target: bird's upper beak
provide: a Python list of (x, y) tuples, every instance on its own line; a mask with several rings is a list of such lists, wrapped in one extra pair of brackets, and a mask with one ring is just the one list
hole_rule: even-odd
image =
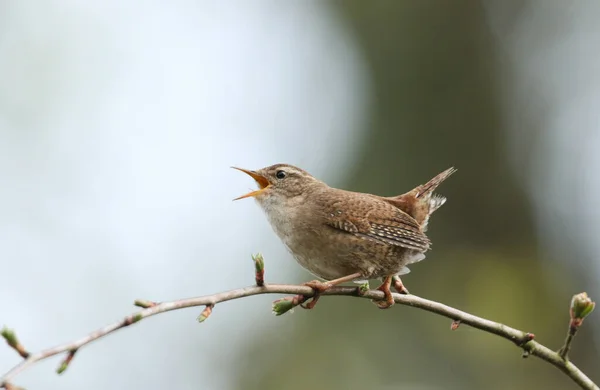
[(257, 182), (259, 189), (246, 194), (234, 199), (237, 200), (250, 197), (254, 197), (258, 195), (268, 188), (270, 184), (267, 178), (261, 175), (254, 171), (250, 171), (245, 169), (236, 167), (231, 168), (238, 170), (247, 174), (253, 178)]

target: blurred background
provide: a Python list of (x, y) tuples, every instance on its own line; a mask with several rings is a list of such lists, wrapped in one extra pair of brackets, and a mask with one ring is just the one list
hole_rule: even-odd
[[(459, 172), (438, 189), (449, 201), (432, 218), (429, 229), (434, 249), (402, 279), (412, 293), (536, 334), (536, 339), (557, 350), (566, 336), (570, 296), (583, 291), (600, 300), (599, 180), (600, 102), (599, 2), (548, 0), (481, 1), (200, 1), (144, 2), (52, 0), (0, 2), (0, 187), (0, 323), (15, 329), (27, 349), (36, 350), (72, 340), (134, 311), (134, 298), (163, 301), (212, 293), (253, 284), (252, 252), (265, 255), (267, 282), (300, 283), (312, 279), (285, 250), (254, 201), (231, 202), (255, 184), (229, 165), (254, 169), (280, 162), (295, 164), (336, 187), (385, 195), (401, 194), (453, 165)], [(217, 306), (209, 320), (200, 325), (195, 320), (202, 308), (183, 310), (151, 318), (83, 348), (62, 377), (53, 373), (61, 358), (45, 361), (19, 376), (14, 383), (32, 389), (170, 388), (175, 389), (520, 389), (577, 388), (563, 373), (536, 358), (522, 359), (520, 350), (503, 339), (463, 326), (451, 333), (448, 319), (400, 305), (383, 312), (364, 299), (323, 298), (315, 310), (274, 317), (270, 310), (275, 296), (258, 296)], [(600, 319), (595, 312), (585, 323), (574, 343), (572, 360), (595, 381), (600, 382)], [(13, 350), (0, 347), (0, 371), (6, 371), (20, 360)]]

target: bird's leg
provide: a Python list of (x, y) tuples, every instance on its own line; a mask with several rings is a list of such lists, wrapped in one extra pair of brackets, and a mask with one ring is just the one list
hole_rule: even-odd
[(301, 306), (306, 309), (312, 309), (316, 304), (320, 296), (320, 294), (324, 292), (334, 286), (346, 282), (351, 281), (358, 278), (363, 275), (360, 273), (357, 273), (349, 275), (343, 277), (325, 282), (322, 282), (318, 280), (315, 280), (304, 283), (303, 285), (310, 287), (314, 290), (314, 294), (311, 301)]
[(399, 276), (398, 275), (394, 275), (396, 276), (393, 276), (393, 284), (394, 288), (398, 293), (407, 295), (410, 293), (409, 292), (403, 284)]
[(376, 288), (384, 293), (384, 300), (380, 301), (374, 301), (373, 303), (381, 309), (386, 309), (395, 304), (394, 299), (390, 290), (391, 283), (394, 275), (386, 276), (380, 287)]

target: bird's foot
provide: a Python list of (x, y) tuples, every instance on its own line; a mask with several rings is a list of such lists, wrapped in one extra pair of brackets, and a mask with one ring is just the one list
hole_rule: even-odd
[(398, 293), (407, 295), (410, 293), (409, 292), (405, 286), (403, 284), (399, 276), (398, 277), (397, 275), (393, 277), (393, 284), (394, 288)]
[(310, 287), (316, 292), (321, 293), (331, 288), (332, 284), (328, 282), (322, 282), (318, 280), (314, 280), (302, 284), (309, 287)]
[(315, 280), (304, 283), (303, 285), (313, 288), (314, 294), (311, 300), (301, 305), (301, 307), (308, 310), (313, 309), (320, 297), (321, 293), (333, 287), (331, 283), (326, 282), (322, 282), (318, 280)]
[(384, 282), (376, 289), (384, 293), (384, 300), (374, 301), (373, 302), (377, 307), (381, 309), (385, 309), (389, 308), (395, 304), (395, 302), (390, 289), (392, 278), (391, 276), (385, 278)]
[(311, 301), (302, 306), (303, 308), (308, 309), (312, 309), (316, 304), (321, 294), (334, 286), (357, 279), (357, 278), (362, 277), (361, 273), (355, 273), (325, 282), (315, 280), (308, 282), (304, 283), (304, 285), (313, 288), (314, 294)]

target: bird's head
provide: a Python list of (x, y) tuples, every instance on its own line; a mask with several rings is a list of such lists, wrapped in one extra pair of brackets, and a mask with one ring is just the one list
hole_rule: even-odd
[(243, 169), (244, 168), (231, 167), (245, 173), (252, 177), (257, 183), (258, 189), (234, 199), (237, 200), (250, 197), (254, 197), (258, 202), (263, 202), (269, 199), (273, 200), (280, 199), (289, 199), (306, 194), (309, 189), (316, 185), (323, 184), (307, 172), (297, 167), (286, 164), (276, 164), (255, 171)]

